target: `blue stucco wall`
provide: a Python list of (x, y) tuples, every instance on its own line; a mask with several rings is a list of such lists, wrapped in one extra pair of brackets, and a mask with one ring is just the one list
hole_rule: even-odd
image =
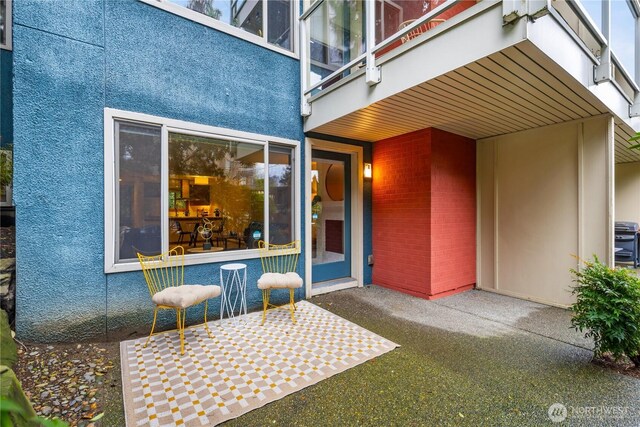
[(110, 35), (106, 42), (106, 65), (107, 105), (111, 107), (229, 128), (296, 139), (302, 138), (302, 123), (299, 107), (299, 61), (135, 1), (108, 2), (105, 32)]
[[(69, 335), (68, 326), (75, 325), (73, 332), (74, 338), (87, 338), (104, 332), (106, 323), (104, 310), (106, 297), (105, 280), (100, 263), (104, 256), (99, 231), (103, 224), (102, 156), (103, 146), (99, 136), (103, 133), (104, 83), (104, 52), (102, 48), (69, 37), (31, 29), (22, 25), (25, 21), (31, 25), (32, 13), (68, 14), (67, 19), (75, 19), (72, 9), (63, 7), (53, 10), (29, 10), (25, 17), (24, 2), (14, 2), (14, 198), (16, 206), (16, 235), (17, 281), (16, 318), (19, 335), (36, 340), (57, 340)], [(96, 30), (87, 25), (87, 32)]]
[(0, 148), (5, 148), (13, 143), (13, 101), (12, 90), (13, 68), (13, 60), (12, 51), (0, 50), (0, 137)]
[[(103, 110), (109, 107), (303, 141), (302, 124), (299, 112), (299, 61), (133, 0), (107, 1), (46, 1), (22, 0), (14, 3), (14, 85), (15, 199), (17, 207), (17, 335), (35, 341), (108, 338), (124, 330), (147, 331), (151, 320), (152, 306), (141, 272), (104, 275)], [(189, 283), (218, 283), (219, 263), (187, 267), (185, 275)], [(248, 306), (259, 307), (260, 295), (254, 285), (260, 272), (259, 260), (248, 260)], [(197, 321), (203, 315), (202, 308), (189, 312), (188, 321)], [(176, 322), (171, 312), (159, 319), (162, 326)], [(217, 298), (209, 309), (214, 318), (219, 309)], [(297, 298), (303, 297), (303, 290), (298, 290)]]

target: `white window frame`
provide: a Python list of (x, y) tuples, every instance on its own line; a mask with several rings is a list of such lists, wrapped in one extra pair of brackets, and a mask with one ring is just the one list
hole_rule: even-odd
[[(169, 216), (168, 197), (169, 166), (168, 161), (168, 132), (176, 132), (213, 138), (230, 139), (264, 146), (265, 164), (264, 178), (265, 203), (263, 232), (265, 240), (269, 240), (269, 220), (268, 203), (269, 191), (268, 166), (269, 144), (293, 148), (293, 165), (292, 205), (293, 215), (293, 240), (301, 241), (301, 208), (300, 204), (301, 172), (300, 141), (205, 125), (116, 109), (104, 108), (104, 215), (105, 273), (112, 273), (142, 270), (138, 261), (116, 261), (116, 247), (117, 219), (119, 204), (116, 196), (117, 190), (116, 180), (117, 176), (115, 121), (123, 121), (160, 126), (162, 155), (161, 162), (161, 221), (160, 226), (162, 230), (161, 238), (162, 252), (166, 252), (169, 246), (168, 233)], [(205, 254), (191, 254), (184, 258), (184, 265), (191, 265), (259, 258), (259, 249), (243, 249)]]
[(291, 4), (291, 41), (293, 50), (291, 51), (276, 45), (267, 42), (268, 28), (267, 0), (263, 0), (263, 36), (259, 36), (251, 33), (195, 11), (171, 2), (168, 0), (139, 0), (139, 1), (187, 19), (220, 31), (279, 53), (299, 60), (299, 51), (298, 28), (299, 22), (298, 18), (298, 2), (290, 0)]
[(0, 49), (8, 50), (12, 50), (12, 0), (7, 0), (6, 5), (6, 12), (5, 35), (5, 43), (0, 45)]

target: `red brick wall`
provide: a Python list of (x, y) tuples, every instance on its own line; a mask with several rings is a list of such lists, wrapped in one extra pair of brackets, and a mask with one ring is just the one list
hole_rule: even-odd
[(453, 134), (432, 128), (431, 205), (431, 284), (430, 295), (434, 296), (464, 287), (469, 288), (476, 283), (476, 174), (475, 141)]
[(428, 238), (430, 221), (430, 147), (429, 140), (430, 130), (428, 129), (373, 143), (373, 193), (372, 197), (373, 235), (373, 253), (374, 257), (373, 282), (379, 285), (407, 291), (413, 294), (427, 297), (430, 272), (430, 247)]
[(373, 252), (374, 258), (373, 283), (392, 288), (429, 299), (468, 289), (475, 285), (475, 141), (435, 129), (425, 129), (419, 131), (377, 142), (373, 146)]

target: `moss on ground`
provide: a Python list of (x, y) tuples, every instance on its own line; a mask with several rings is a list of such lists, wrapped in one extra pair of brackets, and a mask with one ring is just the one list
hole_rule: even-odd
[[(400, 426), (449, 425), (466, 425), (535, 426), (551, 424), (547, 412), (550, 405), (557, 402), (577, 406), (627, 406), (633, 397), (626, 393), (634, 386), (636, 399), (640, 382), (608, 372), (590, 363), (590, 352), (572, 347), (568, 352), (566, 344), (514, 330), (514, 335), (491, 337), (477, 337), (433, 328), (395, 318), (346, 293), (339, 292), (313, 298), (312, 302), (399, 344), (400, 348), (228, 422), (230, 426), (298, 425), (303, 426), (332, 425), (396, 425)], [(594, 425), (637, 425), (640, 419), (580, 420)]]

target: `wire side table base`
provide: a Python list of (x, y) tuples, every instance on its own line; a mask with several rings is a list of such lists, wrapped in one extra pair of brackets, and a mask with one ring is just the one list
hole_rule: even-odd
[(226, 310), (227, 318), (235, 324), (238, 322), (238, 318), (235, 314), (236, 309), (238, 309), (238, 315), (247, 314), (246, 291), (246, 273), (247, 265), (240, 263), (233, 263), (220, 266), (221, 301), (220, 310), (220, 318), (222, 321)]

